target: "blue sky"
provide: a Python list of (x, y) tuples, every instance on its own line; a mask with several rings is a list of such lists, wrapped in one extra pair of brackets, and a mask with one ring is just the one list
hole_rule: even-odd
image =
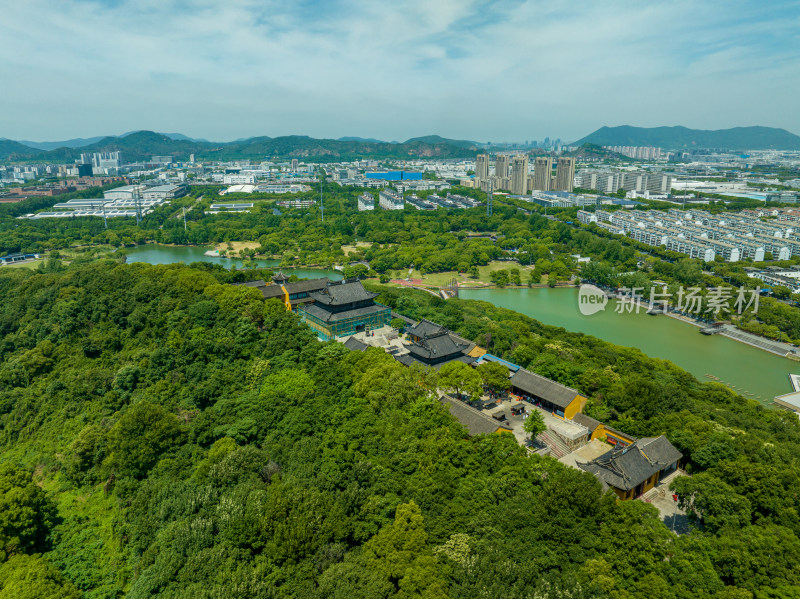
[(0, 137), (43, 141), (149, 129), (223, 141), (255, 135), (305, 134), (317, 137), (361, 136), (400, 140), (426, 134), (485, 141), (511, 141), (559, 137), (570, 142), (604, 125), (680, 125), (710, 129), (750, 125), (776, 126), (800, 133), (800, 2), (602, 1), (539, 2), (474, 0), (349, 1), (199, 0), (29, 0), (4, 3), (0, 25)]

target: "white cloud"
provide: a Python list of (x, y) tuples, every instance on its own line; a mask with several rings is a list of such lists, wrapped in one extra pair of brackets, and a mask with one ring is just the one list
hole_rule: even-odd
[(679, 2), (675, 3), (595, 2), (486, 2), (455, 0), (410, 0), (406, 2), (258, 2), (249, 0), (161, 2), (154, 0), (111, 2), (32, 0), (7, 6), (0, 22), (0, 136), (40, 139), (113, 133), (140, 128), (175, 131), (216, 139), (297, 133), (319, 136), (363, 135), (397, 139), (434, 132), (449, 136), (496, 140), (556, 136), (575, 139), (604, 124), (679, 125), (712, 128), (751, 124), (782, 126), (800, 133), (800, 118), (791, 106), (800, 86), (797, 3), (767, 10), (759, 3)]

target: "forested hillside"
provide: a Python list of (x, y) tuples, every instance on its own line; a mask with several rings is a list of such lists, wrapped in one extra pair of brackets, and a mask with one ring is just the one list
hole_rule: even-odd
[(231, 142), (210, 142), (146, 131), (138, 131), (121, 136), (108, 136), (90, 144), (78, 147), (62, 147), (46, 151), (41, 151), (10, 140), (0, 139), (0, 157), (14, 160), (71, 161), (80, 157), (81, 153), (121, 151), (125, 161), (148, 161), (155, 155), (170, 155), (177, 161), (187, 161), (192, 153), (199, 158), (218, 160), (249, 158), (258, 160), (280, 158), (300, 158), (309, 162), (325, 162), (366, 158), (398, 158), (403, 159), (425, 157), (448, 158), (472, 158), (477, 150), (476, 143), (462, 140), (450, 140), (436, 135), (410, 139), (402, 143), (350, 139), (346, 140), (320, 139), (302, 135), (292, 135), (273, 138), (262, 136)]
[(386, 290), (383, 299), (412, 315), (430, 315), (476, 339), (491, 331), (493, 348), (591, 393), (594, 410), (637, 434), (664, 432), (688, 455), (694, 476), (680, 492), (683, 500), (693, 499), (704, 521), (689, 535), (677, 537), (659, 521), (655, 508), (638, 501), (618, 503), (591, 475), (564, 467), (550, 458), (528, 457), (509, 434), (471, 438), (434, 400), (435, 375), (403, 367), (379, 350), (349, 353), (341, 344), (317, 342), (308, 329), (278, 303), (263, 302), (257, 290), (227, 284), (246, 276), (206, 265), (157, 267), (106, 260), (64, 267), (52, 258), (38, 271), (0, 270), (0, 541), (0, 598), (82, 597), (337, 597), (350, 599), (392, 597), (572, 597), (789, 598), (800, 594), (797, 444), (800, 427), (788, 414), (768, 411), (713, 384), (702, 385), (677, 368), (624, 349), (473, 302), (443, 302), (409, 291)]
[(713, 130), (690, 129), (681, 126), (644, 128), (624, 125), (615, 127), (602, 127), (573, 144), (591, 143), (600, 145), (643, 146), (653, 146), (670, 149), (721, 148), (732, 150), (795, 150), (800, 148), (800, 137), (784, 129), (758, 126)]

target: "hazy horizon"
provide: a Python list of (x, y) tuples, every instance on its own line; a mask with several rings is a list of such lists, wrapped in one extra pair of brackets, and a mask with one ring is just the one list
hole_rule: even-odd
[(547, 137), (572, 142), (603, 126), (629, 125), (645, 127), (680, 125), (701, 130), (763, 125), (800, 133), (800, 118), (794, 100), (800, 90), (800, 3), (795, 1), (764, 4), (753, 2), (680, 2), (665, 4), (524, 2), (467, 0), (410, 1), (397, 3), (233, 0), (220, 6), (208, 0), (188, 0), (177, 5), (150, 0), (34, 0), (7, 6), (0, 26), (1, 72), (4, 88), (0, 104), (0, 138), (53, 141), (153, 130), (222, 142), (255, 136), (307, 135), (318, 138), (361, 137), (391, 141), (431, 134), (483, 142), (516, 142)]

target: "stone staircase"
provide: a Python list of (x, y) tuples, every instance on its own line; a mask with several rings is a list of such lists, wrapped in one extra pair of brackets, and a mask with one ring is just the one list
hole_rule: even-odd
[(680, 476), (687, 476), (686, 472), (681, 469), (677, 469), (659, 481), (657, 485), (640, 496), (640, 499), (646, 502), (651, 502), (657, 498), (665, 498), (673, 496), (670, 490), (669, 492), (669, 485), (671, 481)]
[(560, 458), (572, 452), (571, 451), (568, 446), (564, 443), (558, 435), (550, 430), (546, 430), (537, 437), (538, 440), (544, 443), (551, 449), (552, 453), (556, 458)]

